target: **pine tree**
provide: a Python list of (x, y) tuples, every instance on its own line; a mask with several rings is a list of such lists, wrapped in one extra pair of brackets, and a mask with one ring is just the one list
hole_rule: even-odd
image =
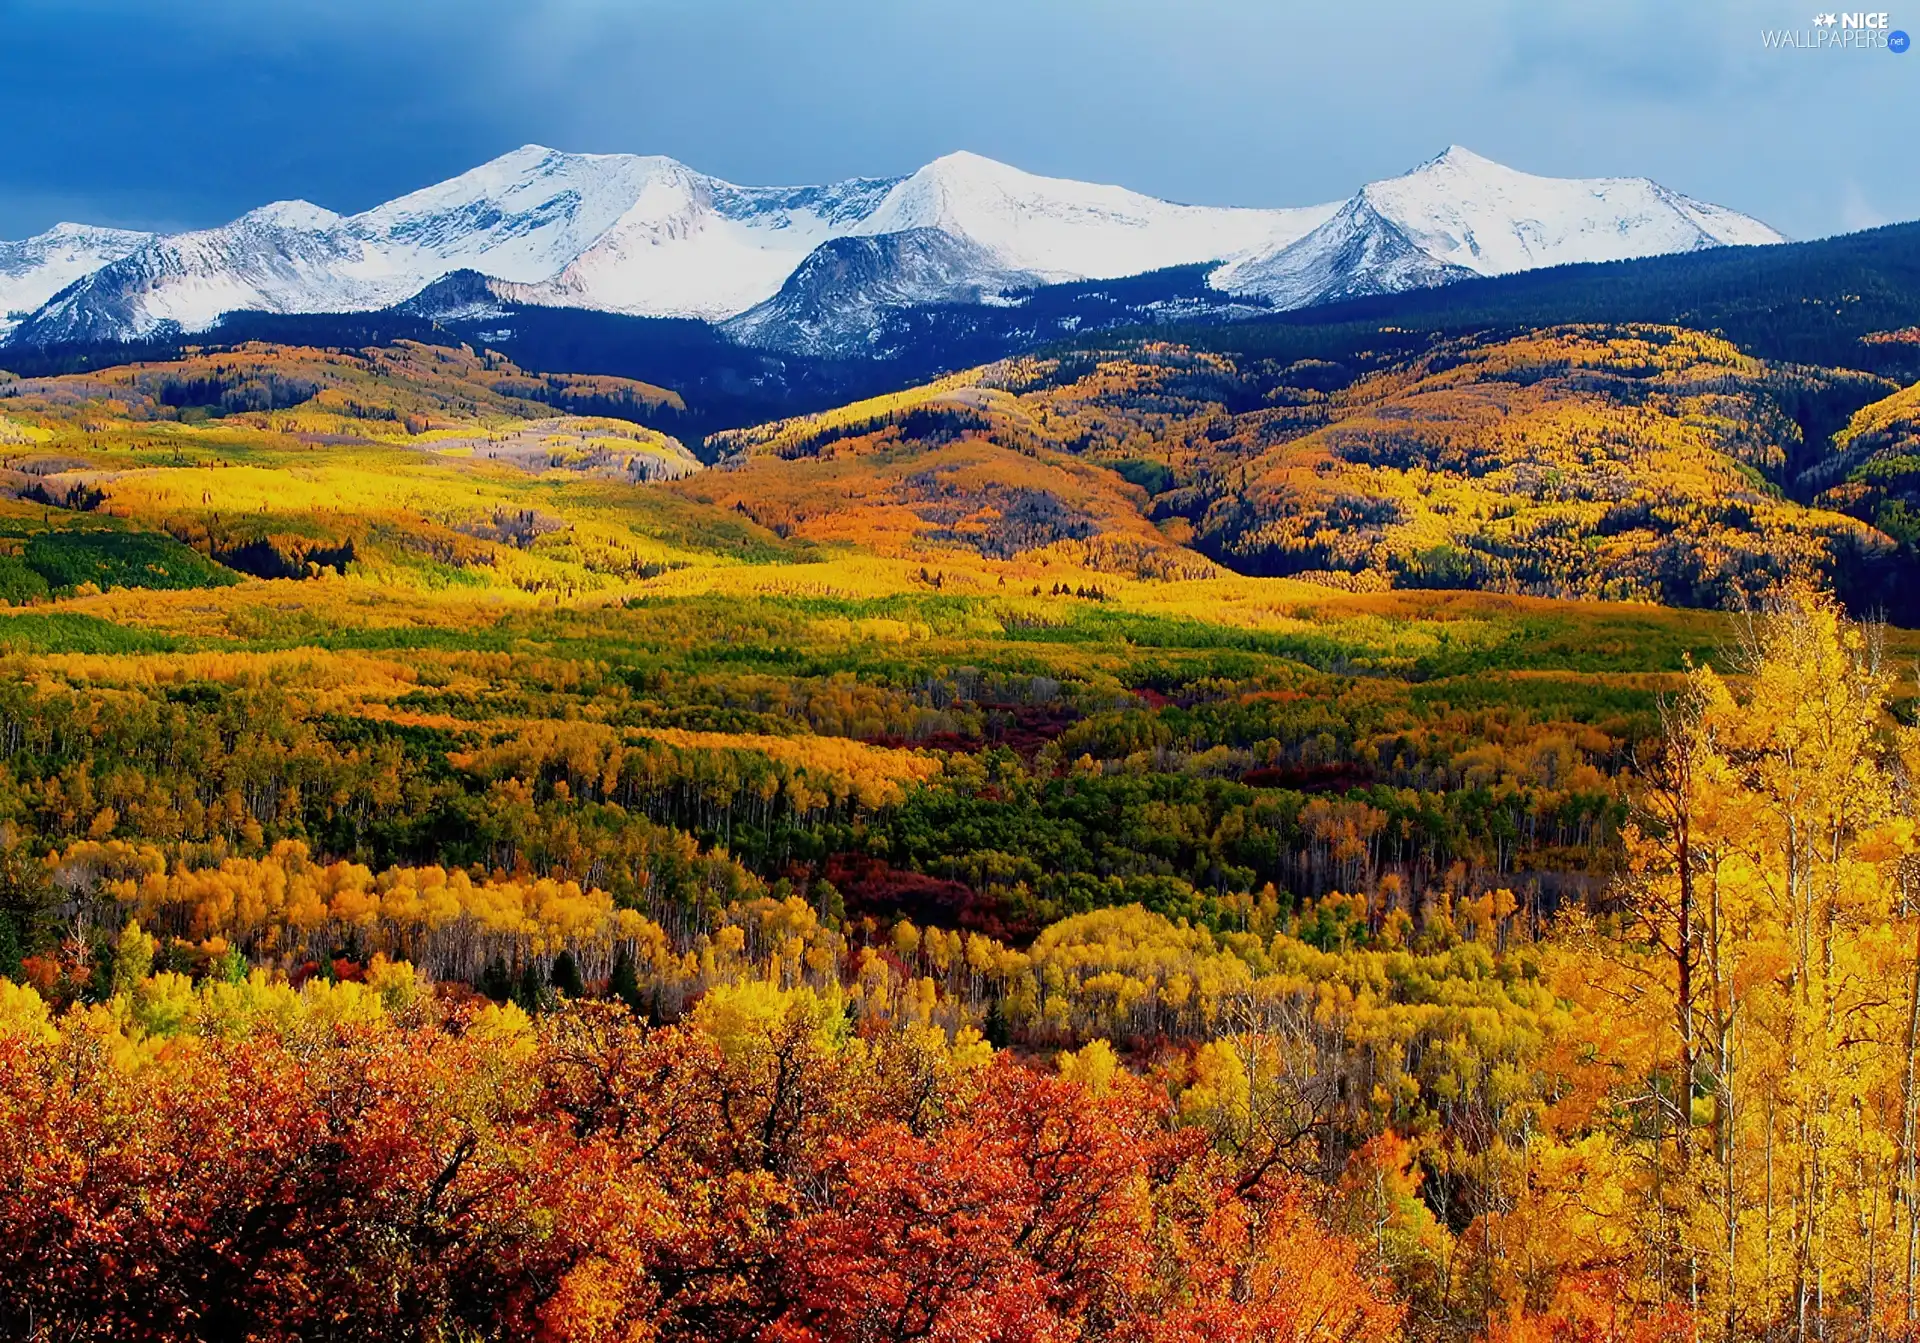
[(10, 827), (0, 828), (0, 977), (19, 978), (22, 958), (38, 950), (46, 936), (52, 894), (43, 865), (36, 861)]
[(829, 928), (838, 929), (844, 925), (846, 914), (844, 896), (832, 882), (822, 879), (813, 883), (811, 890), (814, 905), (821, 922)]

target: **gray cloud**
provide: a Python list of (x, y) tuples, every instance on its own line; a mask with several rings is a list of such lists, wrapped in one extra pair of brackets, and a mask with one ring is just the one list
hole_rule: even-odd
[(1282, 205), (1334, 198), (1459, 142), (1533, 172), (1648, 173), (1679, 189), (1748, 210), (1799, 236), (1841, 229), (1865, 217), (1920, 217), (1920, 190), (1887, 147), (1912, 116), (1920, 56), (1763, 52), (1758, 29), (1805, 23), (1798, 0), (1622, 0), (1303, 3), (1298, 0), (508, 0), (0, 0), (0, 122), (13, 130), (0, 161), (0, 236), (20, 236), (72, 213), (125, 224), (214, 224), (270, 197), (303, 196), (348, 211), (451, 174), (529, 140), (578, 149), (664, 152), (739, 181), (795, 181), (903, 170), (962, 146), (1039, 171), (1113, 181), (1178, 199)]

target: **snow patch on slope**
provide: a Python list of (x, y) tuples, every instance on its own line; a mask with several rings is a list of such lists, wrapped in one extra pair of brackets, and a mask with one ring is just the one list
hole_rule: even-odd
[(850, 236), (832, 240), (815, 249), (787, 279), (777, 294), (724, 323), (723, 329), (741, 343), (815, 355), (860, 353), (881, 335), (887, 309), (942, 302), (980, 303), (999, 300), (1004, 290), (1036, 283), (1034, 275), (1002, 268), (996, 256), (976, 242), (936, 229), (915, 228), (871, 236)]

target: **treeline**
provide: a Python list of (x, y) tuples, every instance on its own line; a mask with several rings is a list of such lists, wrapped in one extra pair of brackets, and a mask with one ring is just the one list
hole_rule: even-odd
[[(240, 581), (237, 573), (167, 534), (99, 522), (86, 522), (53, 530), (35, 530), (24, 538), (13, 553), (0, 552), (0, 603), (19, 605), (117, 587), (170, 590), (229, 586)], [(67, 503), (85, 502), (69, 496)]]
[[(1813, 573), (1857, 610), (1909, 616), (1908, 554), (1875, 527), (1877, 488), (1850, 502), (1818, 493), (1834, 480), (1833, 443), (1854, 413), (1888, 395), (1895, 383), (1855, 368), (1762, 363), (1719, 337), (1678, 326), (1567, 323), (1441, 337), (1403, 331), (1340, 357), (1281, 359), (1255, 346), (1230, 353), (1158, 343), (1012, 360), (891, 396), (722, 436), (728, 455), (882, 454), (899, 442), (923, 450), (971, 433), (1012, 451), (1071, 453), (1110, 468), (1149, 493), (1144, 512), (1222, 567), (1259, 576), (1297, 576), (1361, 591), (1400, 587), (1451, 588), (1736, 609), (1796, 574)], [(1016, 551), (1042, 545), (1015, 528), (1005, 528)], [(1898, 472), (1900, 458), (1883, 450), (1881, 468)], [(1897, 532), (1906, 513), (1887, 510)]]
[[(495, 1206), (468, 1182), (467, 1164), (492, 1151), (517, 1164), (552, 1159), (546, 1175), (570, 1189), (604, 1150), (521, 1150), (526, 1103), (563, 1070), (591, 1095), (621, 1096), (652, 1165), (614, 1167), (625, 1182), (685, 1169), (679, 1148), (716, 1121), (759, 1162), (796, 1160), (817, 1141), (895, 1120), (924, 1137), (1041, 1086), (1046, 1132), (1091, 1137), (1083, 1097), (1125, 1104), (1176, 1164), (1156, 1169), (1268, 1229), (1250, 1242), (1213, 1222), (1198, 1241), (1234, 1255), (1274, 1234), (1302, 1238), (1303, 1255), (1263, 1271), (1275, 1293), (1241, 1334), (1233, 1316), (1206, 1316), (1172, 1336), (1346, 1340), (1560, 1328), (1602, 1308), (1661, 1339), (1684, 1337), (1662, 1308), (1612, 1300), (1613, 1278), (1575, 1265), (1534, 1303), (1505, 1293), (1519, 1255), (1505, 1237), (1498, 1151), (1549, 1086), (1541, 1063), (1568, 1021), (1503, 897), (1391, 929), (1376, 949), (1320, 952), (1288, 934), (1214, 936), (1137, 910), (1110, 911), (1049, 929), (1028, 951), (909, 923), (840, 932), (799, 896), (734, 905), (714, 933), (685, 950), (626, 915), (586, 932), (609, 907), (571, 891), (574, 913), (531, 934), (517, 922), (524, 893), (470, 888), (441, 874), (324, 872), (283, 853), (278, 882), (258, 868), (143, 874), (113, 884), (113, 896), (161, 926), (183, 919), (200, 933), (249, 914), (283, 921), (247, 934), (256, 957), (299, 946), (297, 924), (359, 933), (361, 959), (294, 964), (293, 980), (253, 969), (238, 943), (153, 938), (138, 918), (102, 946), (83, 986), (32, 959), (33, 991), (0, 986), (0, 1041), (76, 1062), (70, 1074), (23, 1066), (8, 1100), (45, 1106), (45, 1084), (68, 1097), (42, 1117), (61, 1136), (47, 1158), (74, 1150), (63, 1130), (128, 1069), (146, 1101), (75, 1132), (114, 1134), (115, 1156), (72, 1166), (90, 1181), (68, 1196), (108, 1200), (87, 1224), (53, 1223), (62, 1262), (84, 1261), (108, 1235), (146, 1265), (140, 1287), (89, 1296), (83, 1283), (58, 1274), (33, 1301), (43, 1317), (77, 1323), (142, 1307), (165, 1319), (201, 1257), (222, 1251), (228, 1215), (339, 1219), (339, 1233), (392, 1234), (351, 1220), (330, 1182), (304, 1182), (290, 1210), (272, 1190), (280, 1139), (183, 1167), (148, 1150), (178, 1141), (172, 1120), (201, 1126), (189, 1153), (236, 1121), (219, 1107), (252, 1105), (282, 1049), (352, 1076), (385, 1076), (380, 1042), (398, 1032), (431, 1095), (459, 1087), (434, 1061), (445, 1030), (492, 1070), (475, 1080), (490, 1140), (463, 1156), (459, 1126), (409, 1108), (408, 1131), (447, 1146), (415, 1155), (429, 1183), (442, 1160), (468, 1213)], [(481, 998), (368, 947), (410, 942), (445, 973), (472, 946), (419, 931), (513, 929), (525, 953), (520, 965), (482, 970)], [(704, 1208), (733, 1220), (762, 1206), (729, 1178), (724, 1189), (672, 1184), (659, 1192), (672, 1227)], [(5, 1230), (45, 1211), (57, 1185), (41, 1175), (1, 1202), (0, 1251), (25, 1270), (39, 1241)], [(1176, 1253), (1135, 1263), (1136, 1291), (1175, 1290), (1191, 1310), (1209, 1299)], [(626, 1328), (681, 1329), (670, 1291), (609, 1303)], [(416, 1205), (418, 1185), (348, 1184), (354, 1206)], [(350, 1300), (361, 1260), (332, 1246), (331, 1292)], [(809, 1162), (793, 1168), (830, 1207), (854, 1196)], [(66, 1045), (79, 1029), (116, 1032), (126, 1043), (95, 1055)], [(747, 1071), (712, 1078), (711, 1112), (681, 1108), (717, 1062)], [(1062, 1084), (1041, 1083), (1012, 1060), (1051, 1052)], [(235, 1309), (260, 1309), (245, 1273), (220, 1279)], [(977, 1267), (977, 1242), (941, 1249), (939, 1270)], [(715, 1323), (704, 1337), (763, 1337), (764, 1320)], [(1335, 901), (1313, 919), (1360, 936), (1355, 912)], [(874, 1208), (856, 1203), (846, 1234), (885, 1234)], [(690, 1250), (655, 1242), (622, 1270), (634, 1282), (642, 1264)], [(1101, 1339), (1134, 1337), (1110, 1315), (1083, 1325)], [(764, 1253), (698, 1275), (770, 1271)], [(771, 1235), (797, 1211), (785, 1193), (766, 1211)], [(940, 1215), (911, 1189), (917, 1237)], [(433, 1309), (467, 1309), (471, 1285), (434, 1301)], [(203, 1102), (176, 1116), (174, 1079)], [(396, 1272), (433, 1274), (408, 1248)], [(64, 862), (99, 865), (105, 856), (85, 846)], [(955, 1142), (994, 1145), (979, 1129), (962, 1128)], [(1269, 1300), (1242, 1287), (1230, 1295), (1244, 1307)], [(351, 1109), (334, 1120), (356, 1134), (363, 1114)], [(200, 1212), (206, 1236), (171, 1221)], [(1136, 1080), (1106, 1039), (1126, 1043)], [(307, 1331), (346, 1327), (301, 1315)], [(507, 1229), (481, 1215), (491, 1244)], [(1143, 1244), (1131, 1213), (1123, 1242)], [(939, 1316), (939, 1293), (918, 1305)]]

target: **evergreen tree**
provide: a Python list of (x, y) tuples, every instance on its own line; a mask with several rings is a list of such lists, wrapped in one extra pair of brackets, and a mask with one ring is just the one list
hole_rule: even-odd
[(641, 1013), (641, 992), (633, 959), (622, 949), (617, 958), (611, 974), (609, 989), (612, 996), (623, 1003), (636, 1014)]
[(846, 915), (844, 896), (832, 882), (822, 879), (813, 883), (811, 890), (814, 906), (822, 923), (831, 928), (839, 929), (844, 926)]
[(108, 988), (108, 994), (130, 993), (153, 972), (157, 941), (144, 931), (136, 919), (128, 923), (122, 930), (112, 949), (111, 971)]
[(0, 828), (0, 977), (18, 979), (22, 959), (38, 950), (46, 938), (52, 898), (44, 867), (34, 859), (10, 827)]
[(553, 990), (567, 999), (576, 1000), (585, 996), (585, 985), (577, 963), (570, 951), (563, 949), (554, 960), (551, 972), (550, 980)]
[(210, 974), (218, 981), (228, 983), (242, 983), (248, 978), (249, 967), (246, 957), (237, 946), (230, 946), (223, 956), (217, 959), (211, 969)]
[(995, 996), (990, 1002), (982, 1027), (982, 1037), (997, 1050), (1006, 1048), (1010, 1043), (1010, 1032), (1008, 1023), (1002, 1011), (999, 997)]
[(496, 1003), (505, 1003), (511, 995), (513, 986), (509, 970), (503, 958), (497, 957), (484, 970), (477, 985), (478, 991)]
[(514, 1002), (531, 1015), (542, 1011), (548, 997), (545, 979), (538, 962), (530, 957), (525, 964), (513, 996)]

